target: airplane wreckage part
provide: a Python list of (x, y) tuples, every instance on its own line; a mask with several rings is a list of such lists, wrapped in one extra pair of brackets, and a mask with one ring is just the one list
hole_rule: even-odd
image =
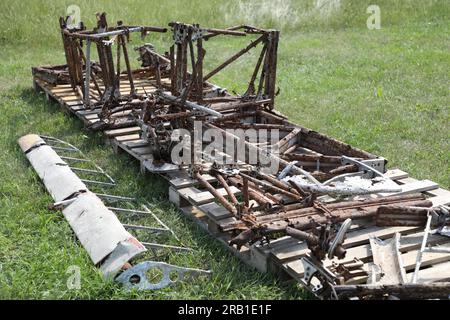
[(79, 179), (85, 183), (108, 187), (112, 187), (116, 185), (116, 183), (113, 178), (100, 167), (91, 160), (87, 159), (83, 152), (73, 145), (67, 142), (54, 137), (40, 135), (40, 136), (48, 146), (57, 151), (78, 153), (77, 157), (60, 156), (61, 159), (66, 160), (67, 163), (79, 162), (88, 163), (95, 168), (93, 169), (89, 169), (76, 167), (68, 165), (72, 171), (86, 173), (96, 176), (103, 176), (106, 181), (101, 181), (89, 179)]
[(38, 135), (31, 134), (21, 137), (18, 141), (21, 148), (53, 198), (57, 202), (74, 198), (75, 200), (63, 208), (62, 212), (95, 265), (99, 265), (105, 278), (116, 275), (125, 263), (140, 253), (146, 251), (145, 247), (125, 229), (112, 211), (108, 209), (98, 197), (89, 191), (85, 185), (71, 170), (52, 148), (45, 143)]
[(402, 284), (407, 282), (406, 278), (406, 274), (401, 258), (399, 249), (400, 245), (400, 234), (396, 233), (392, 239), (384, 241), (373, 236), (369, 237), (370, 245), (373, 257), (373, 264), (371, 264), (371, 277), (369, 277), (370, 283), (383, 284)]
[[(214, 117), (221, 118), (224, 116), (221, 113), (214, 110), (206, 106), (200, 105), (196, 103), (192, 102), (186, 100), (185, 102), (184, 100), (184, 105), (188, 108), (193, 110), (197, 110), (204, 113), (208, 114)], [(179, 98), (170, 94), (169, 92), (156, 92), (156, 95), (161, 98), (171, 103), (177, 103), (179, 100)]]
[[(425, 227), (430, 215), (433, 232), (442, 235), (448, 234), (448, 207), (435, 207), (423, 192), (421, 187), (408, 189), (398, 178), (386, 173), (387, 160), (312, 130), (293, 123), (273, 108), (279, 90), (276, 86), (277, 54), (279, 32), (243, 25), (223, 29), (207, 28), (194, 24), (171, 22), (167, 28), (125, 25), (119, 20), (115, 26), (108, 25), (105, 13), (97, 14), (97, 27), (89, 30), (82, 24), (76, 28), (68, 28), (66, 17), (59, 20), (67, 64), (62, 66), (32, 68), (36, 86), (48, 83), (50, 88), (69, 82), (73, 92), (68, 94), (82, 103), (76, 111), (91, 131), (133, 126), (138, 138), (125, 143), (114, 140), (114, 144), (127, 151), (138, 158), (142, 168), (178, 179), (209, 196), (231, 218), (217, 221), (217, 230), (232, 239), (227, 243), (238, 248), (258, 242), (262, 245), (286, 235), (306, 243), (310, 252), (301, 260), (306, 271), (302, 283), (319, 296), (338, 299), (339, 293), (332, 288), (362, 277), (372, 279), (373, 284), (403, 282), (397, 240), (364, 240), (374, 251), (374, 268), (368, 275), (368, 261), (349, 258), (339, 262), (346, 254), (345, 235), (358, 228), (393, 226)], [(257, 50), (253, 71), (241, 94), (233, 93), (208, 81), (249, 52)], [(169, 32), (173, 36), (165, 53), (159, 55), (152, 44), (136, 44), (141, 68), (131, 70), (128, 49), (130, 34), (140, 32), (142, 37), (153, 32)], [(207, 70), (207, 45), (217, 37), (249, 39), (248, 43), (215, 67)], [(199, 126), (204, 131), (212, 129), (236, 150), (241, 147), (238, 157), (214, 146), (214, 154), (207, 152), (206, 139), (195, 135)], [(168, 233), (165, 227), (154, 228), (126, 222), (126, 229), (131, 232)], [(68, 198), (63, 190), (57, 190), (56, 206), (63, 208), (73, 205), (76, 198)], [(106, 208), (119, 215), (142, 215), (145, 211), (114, 206)], [(181, 163), (175, 163), (171, 156), (181, 139), (183, 144)], [(95, 179), (83, 179), (83, 183), (100, 187), (112, 186), (113, 182), (96, 183)], [(140, 242), (150, 250), (173, 247), (149, 242)], [(277, 130), (277, 139), (266, 141), (262, 131)], [(236, 132), (253, 129), (256, 141), (251, 137), (242, 137)], [(95, 174), (96, 169), (72, 168), (81, 174)], [(127, 250), (125, 242), (117, 251), (117, 257)], [(188, 196), (186, 200), (198, 208), (199, 202)], [(92, 50), (97, 50), (98, 62), (92, 60)], [(60, 159), (76, 162), (75, 157), (67, 156)], [(447, 247), (439, 246), (423, 250), (443, 250)], [(129, 272), (128, 284), (137, 282)], [(387, 270), (388, 276), (377, 273), (378, 269)], [(256, 163), (250, 162), (250, 155), (257, 155)], [(105, 199), (121, 201), (117, 198), (99, 196)], [(177, 177), (177, 171), (187, 177)], [(143, 278), (142, 284), (150, 283)]]
[(382, 285), (373, 285), (369, 284), (365, 285), (337, 285), (333, 287), (333, 289), (339, 299), (348, 299), (352, 298), (371, 299), (435, 299), (450, 300), (450, 282), (441, 282), (443, 283), (419, 284), (408, 284)]
[[(259, 216), (251, 223), (244, 224), (240, 221), (224, 224), (220, 227), (225, 231), (248, 229), (254, 229), (267, 235), (278, 232), (284, 229), (288, 226), (293, 227), (299, 230), (307, 230), (329, 222), (337, 223), (345, 221), (347, 219), (353, 219), (374, 218), (380, 205), (388, 203), (396, 203), (413, 204), (417, 206), (431, 207), (432, 203), (428, 200), (425, 200), (423, 195), (419, 194), (413, 194), (401, 196), (393, 196), (355, 201), (332, 203), (325, 206), (314, 206), (288, 210), (289, 205), (285, 206), (283, 211), (277, 213)], [(323, 213), (324, 207), (326, 211), (327, 215)]]
[(428, 219), (430, 219), (430, 226), (434, 228), (442, 228), (450, 224), (450, 216), (448, 211), (443, 207), (439, 207), (427, 208), (414, 206), (396, 205), (383, 205), (378, 208), (376, 216), (376, 222), (378, 226), (417, 226), (424, 227), (427, 223)]
[[(77, 148), (61, 140), (49, 137), (30, 134), (19, 138), (18, 143), (49, 192), (56, 202), (50, 208), (61, 210), (79, 240), (88, 253), (93, 263), (99, 267), (103, 276), (108, 279), (116, 278), (119, 282), (127, 276), (122, 273), (117, 278), (116, 275), (126, 267), (128, 272), (140, 273), (143, 267), (155, 266), (169, 272), (175, 270), (179, 275), (179, 280), (183, 279), (185, 273), (195, 274), (199, 273), (210, 274), (210, 271), (206, 271), (169, 265), (162, 262), (148, 261), (142, 262), (131, 268), (129, 262), (134, 258), (147, 251), (146, 247), (152, 250), (157, 249), (168, 249), (173, 251), (186, 252), (193, 251), (189, 248), (155, 243), (140, 242), (125, 229), (132, 229), (147, 230), (170, 233), (178, 240), (174, 232), (145, 206), (143, 213), (150, 214), (163, 228), (158, 228), (135, 225), (122, 224), (112, 210), (126, 210), (130, 213), (141, 212), (136, 210), (113, 207), (107, 207), (98, 196), (119, 201), (127, 201), (134, 200), (133, 198), (102, 194), (98, 195), (89, 191), (87, 187), (53, 149), (55, 146), (48, 145), (45, 140), (69, 146), (65, 151), (77, 151), (81, 153)], [(147, 282), (140, 282), (137, 289), (150, 290), (159, 289), (171, 284), (176, 283), (165, 274), (162, 282), (155, 286)], [(100, 173), (108, 177), (113, 181), (101, 168), (95, 165)], [(90, 161), (82, 158), (75, 158), (79, 161)], [(141, 275), (140, 279), (145, 279), (145, 275)]]
[(344, 259), (346, 252), (342, 245), (344, 241), (346, 233), (350, 227), (352, 222), (351, 219), (346, 219), (340, 227), (338, 231), (333, 231), (330, 224), (321, 228), (318, 235), (306, 232), (289, 227), (286, 227), (285, 233), (296, 239), (306, 241), (313, 257), (317, 260), (323, 260), (327, 256), (330, 260), (335, 256), (339, 259)]
[[(125, 288), (131, 289), (135, 288), (141, 290), (154, 290), (163, 288), (174, 284), (180, 281), (188, 280), (194, 277), (203, 276), (211, 276), (211, 271), (202, 270), (200, 269), (186, 268), (172, 265), (162, 262), (144, 261), (128, 269), (119, 275), (116, 280), (124, 285)], [(155, 269), (162, 271), (162, 276), (161, 280), (155, 283), (150, 279), (148, 279), (148, 274)]]

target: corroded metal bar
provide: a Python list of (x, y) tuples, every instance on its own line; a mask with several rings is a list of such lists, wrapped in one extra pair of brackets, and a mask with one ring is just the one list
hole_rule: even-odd
[(293, 199), (297, 200), (301, 200), (302, 198), (301, 196), (295, 193), (288, 191), (284, 188), (281, 188), (277, 186), (274, 186), (264, 181), (260, 180), (257, 179), (245, 174), (241, 173), (240, 174), (241, 176), (256, 184), (256, 185), (260, 184), (261, 185), (265, 188), (273, 192), (283, 194)]
[[(330, 211), (337, 210), (344, 210), (355, 209), (373, 206), (378, 206), (386, 204), (391, 204), (408, 202), (417, 201), (426, 201), (425, 204), (431, 204), (431, 201), (424, 200), (424, 196), (420, 194), (410, 194), (412, 195), (396, 196), (392, 196), (373, 199), (369, 199), (356, 201), (352, 201), (342, 202), (327, 204), (326, 206)], [(271, 219), (287, 218), (291, 219), (304, 214), (311, 214), (319, 211), (313, 207), (298, 209), (289, 210), (289, 206), (285, 206), (284, 210), (287, 210), (283, 213), (277, 214), (272, 214), (261, 217), (261, 221), (267, 222), (273, 220)]]
[(125, 62), (127, 70), (128, 79), (129, 81), (131, 94), (134, 95), (135, 93), (135, 87), (133, 78), (132, 74), (131, 69), (127, 47), (125, 41), (126, 41), (124, 35), (121, 35), (120, 38), (120, 43), (122, 46), (124, 57)]
[[(300, 240), (308, 242), (308, 246), (315, 245), (319, 245), (320, 241), (319, 237), (313, 234), (303, 231), (290, 227), (286, 227), (286, 231), (285, 229), (286, 234), (294, 238)], [(338, 245), (334, 250), (334, 254), (338, 257), (342, 258), (345, 257), (346, 251), (346, 250), (342, 245)]]
[(287, 158), (292, 161), (295, 160), (301, 161), (312, 162), (318, 161), (322, 163), (326, 163), (341, 164), (341, 157), (339, 156), (327, 156), (323, 155), (303, 154), (292, 154), (292, 153), (287, 155)]
[(216, 177), (220, 184), (223, 186), (232, 202), (235, 206), (239, 204), (239, 202), (234, 194), (231, 190), (225, 179), (223, 178), (221, 174), (217, 174)]
[(236, 109), (241, 109), (247, 107), (256, 106), (254, 107), (261, 106), (270, 102), (270, 99), (265, 99), (261, 100), (253, 101), (237, 103), (220, 104), (212, 105), (212, 108), (217, 111), (226, 111)]
[(194, 175), (197, 180), (218, 200), (228, 211), (236, 215), (237, 211), (236, 207), (232, 204), (215, 189), (207, 180), (203, 178), (201, 174), (197, 171)]
[(247, 208), (249, 205), (249, 191), (248, 180), (244, 178), (243, 181), (243, 191), (244, 203)]
[(376, 222), (378, 226), (401, 226), (405, 225), (412, 226), (425, 226), (427, 220), (427, 216), (431, 209), (426, 207), (416, 207), (401, 205), (384, 205), (379, 207), (377, 211)]
[(394, 296), (400, 299), (442, 299), (447, 300), (450, 292), (450, 282), (444, 282), (440, 283), (418, 284), (403, 284), (381, 285), (370, 284), (350, 285), (339, 285), (332, 287), (340, 299), (344, 298), (359, 297), (367, 299), (380, 299), (388, 295)]
[(123, 35), (134, 32), (158, 32), (163, 33), (167, 32), (167, 28), (154, 27), (142, 26), (127, 26), (125, 29), (125, 26), (120, 26), (120, 29), (108, 28), (110, 30), (105, 32), (93, 33), (72, 32), (66, 31), (66, 33), (72, 37), (75, 38), (94, 41), (101, 41), (104, 37), (108, 37), (120, 35)]
[(258, 171), (257, 174), (259, 176), (265, 180), (269, 182), (275, 186), (288, 192), (293, 194), (300, 195), (300, 194), (297, 190), (290, 186), (286, 184), (286, 183), (271, 176)]
[(268, 197), (258, 189), (250, 187), (250, 182), (245, 178), (239, 179), (231, 176), (228, 180), (235, 186), (243, 191), (244, 201), (245, 204), (248, 208), (250, 198), (254, 199), (258, 204), (264, 208), (269, 208), (273, 206), (276, 202)]
[[(185, 101), (184, 106), (186, 106), (191, 109), (197, 110), (219, 118), (223, 117), (221, 113), (214, 110), (206, 106), (200, 105), (196, 103), (189, 101)], [(176, 104), (179, 101), (177, 97), (170, 94), (168, 93), (160, 92), (159, 91), (158, 96), (168, 101)]]
[(231, 63), (256, 46), (261, 42), (262, 42), (265, 37), (264, 35), (252, 42), (245, 48), (241, 50), (229, 58), (227, 60), (204, 76), (203, 80), (206, 81), (211, 77), (213, 76), (223, 69)]
[[(379, 206), (385, 204), (391, 204), (400, 203), (418, 206), (428, 207), (432, 205), (431, 201), (425, 200), (423, 194), (412, 194), (410, 195), (384, 197), (377, 199), (369, 199), (358, 201), (339, 202), (337, 203), (327, 204), (326, 208), (331, 212), (336, 211), (337, 216), (344, 212), (347, 215), (354, 212), (355, 216), (349, 218), (357, 218), (372, 217), (376, 215), (376, 211)], [(320, 221), (325, 222), (327, 217), (323, 216), (322, 211), (314, 207), (298, 208), (301, 204), (284, 205), (283, 211), (270, 214), (262, 215), (258, 215), (258, 223), (266, 224), (289, 220), (293, 223), (296, 221), (305, 222), (305, 220), (299, 220), (305, 218), (306, 220), (317, 218), (316, 222)], [(232, 222), (222, 226), (224, 231), (236, 229), (235, 228), (243, 224), (239, 221), (235, 222)]]

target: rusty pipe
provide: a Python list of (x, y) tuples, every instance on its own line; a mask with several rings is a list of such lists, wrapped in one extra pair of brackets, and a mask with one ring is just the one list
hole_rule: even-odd
[(236, 197), (225, 180), (221, 174), (217, 174), (216, 177), (220, 184), (223, 186), (232, 202), (236, 207), (239, 203)]
[(224, 197), (207, 181), (202, 176), (199, 172), (195, 172), (194, 176), (223, 206), (230, 212), (235, 215), (237, 215), (237, 210), (235, 206), (234, 206)]

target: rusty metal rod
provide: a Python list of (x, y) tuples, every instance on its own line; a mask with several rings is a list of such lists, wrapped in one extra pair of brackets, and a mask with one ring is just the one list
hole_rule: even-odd
[(400, 299), (441, 299), (448, 300), (450, 291), (450, 282), (444, 282), (440, 283), (416, 284), (396, 284), (388, 285), (386, 284), (382, 285), (370, 284), (348, 285), (341, 285), (333, 286), (333, 288), (339, 298), (362, 297), (377, 299), (383, 298), (386, 294), (394, 296)]
[(241, 176), (258, 185), (259, 184), (271, 191), (274, 192), (283, 194), (295, 200), (301, 200), (302, 198), (299, 194), (291, 192), (276, 186), (274, 186), (264, 181), (256, 179), (257, 178), (252, 177), (241, 172), (240, 174)]
[(276, 202), (270, 199), (259, 190), (250, 187), (250, 182), (246, 179), (240, 179), (235, 177), (231, 177), (227, 179), (236, 187), (242, 190), (244, 202), (248, 208), (250, 198), (254, 199), (258, 204), (264, 208), (271, 208)]
[(275, 144), (271, 146), (271, 150), (277, 151), (277, 148), (281, 153), (284, 148), (290, 141), (292, 139), (296, 138), (301, 131), (301, 129), (297, 128), (295, 128), (283, 138), (280, 140)]
[(276, 178), (258, 171), (257, 174), (259, 176), (265, 180), (269, 182), (275, 186), (288, 192), (298, 195), (300, 195), (300, 194), (295, 188), (291, 187), (288, 185), (283, 181), (276, 179)]
[(122, 34), (120, 37), (120, 43), (122, 46), (124, 57), (125, 62), (127, 71), (128, 78), (130, 86), (130, 90), (131, 94), (135, 94), (135, 87), (133, 77), (131, 70), (131, 64), (130, 64), (128, 52), (127, 47), (125, 42), (125, 38)]
[(223, 69), (231, 63), (236, 60), (251, 49), (258, 45), (265, 37), (264, 35), (252, 42), (245, 48), (236, 53), (220, 65), (211, 71), (206, 75), (204, 76), (203, 80), (206, 81), (213, 76)]
[(291, 154), (293, 153), (286, 155), (289, 160), (294, 161), (292, 160), (311, 162), (320, 161), (318, 162), (328, 163), (341, 164), (342, 158), (339, 156), (329, 156), (323, 155), (303, 154)]
[(270, 102), (270, 99), (265, 99), (261, 100), (258, 100), (254, 101), (244, 102), (233, 104), (223, 104), (211, 105), (212, 108), (217, 111), (226, 111), (236, 109), (240, 109), (253, 106), (257, 107)]
[[(424, 195), (415, 193), (417, 194), (393, 196), (384, 197), (380, 198), (341, 202), (328, 204), (326, 206), (330, 211), (337, 210), (341, 210), (356, 209), (371, 206), (400, 203), (414, 201), (420, 201), (424, 200)], [(297, 209), (295, 204), (293, 205), (288, 205), (284, 207), (284, 212), (279, 214), (275, 214), (267, 215), (261, 218), (261, 220), (268, 221), (275, 218), (278, 219), (281, 217), (284, 218), (294, 218), (298, 215), (313, 213), (318, 211), (313, 207), (303, 208)], [(428, 201), (427, 204), (432, 203)]]
[[(333, 215), (333, 221), (334, 223), (343, 221), (349, 218), (353, 220), (354, 219), (370, 218), (375, 216), (378, 206), (374, 205), (375, 206), (365, 207), (361, 210), (349, 209), (344, 210), (340, 210)], [(297, 217), (289, 220), (293, 227), (300, 230), (306, 230), (312, 228), (318, 224), (322, 224), (327, 223), (330, 219), (329, 217), (325, 216), (321, 213), (310, 215), (301, 217)], [(419, 201), (414, 201), (407, 203), (419, 206), (432, 206), (431, 201), (425, 200), (421, 200)]]
[[(305, 241), (310, 245), (317, 245), (321, 242), (320, 241), (319, 237), (311, 233), (310, 233), (293, 228), (288, 226), (285, 231), (286, 231), (286, 234), (296, 239), (300, 240)], [(335, 250), (334, 253), (338, 258), (342, 258), (345, 257), (346, 251), (346, 250), (342, 245), (338, 245)]]
[(202, 176), (199, 172), (195, 172), (194, 176), (223, 206), (230, 212), (235, 215), (237, 214), (237, 210), (235, 206), (234, 206), (224, 197), (205, 179)]
[[(252, 223), (250, 226), (243, 221), (237, 221), (221, 225), (221, 230), (225, 232), (238, 229), (241, 230), (245, 229), (245, 225), (248, 228), (264, 226), (264, 234), (267, 235), (277, 233), (283, 230), (288, 226), (292, 227), (299, 230), (308, 230), (316, 227), (321, 224), (325, 224), (330, 222), (337, 223), (344, 221), (349, 218), (352, 219), (360, 219), (371, 218), (375, 216), (378, 207), (376, 204), (369, 207), (362, 207), (358, 210), (354, 209), (343, 209), (333, 214), (332, 217), (325, 215), (318, 210), (314, 213), (302, 214), (304, 215), (289, 219), (284, 217), (280, 214), (278, 219), (273, 219), (273, 221), (260, 221), (261, 216), (257, 216), (257, 221)], [(407, 202), (408, 205), (425, 206), (432, 206), (431, 202), (427, 200), (419, 200), (415, 201)], [(407, 223), (405, 226), (409, 226)]]
[(229, 186), (221, 174), (217, 174), (216, 177), (220, 184), (223, 186), (232, 202), (236, 207), (239, 203), (239, 202), (234, 194), (231, 190)]

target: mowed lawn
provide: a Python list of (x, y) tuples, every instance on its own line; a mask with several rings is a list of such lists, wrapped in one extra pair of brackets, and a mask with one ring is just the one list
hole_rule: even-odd
[[(281, 29), (278, 66), (278, 84), (281, 90), (276, 103), (276, 108), (297, 123), (324, 133), (388, 159), (390, 168), (399, 167), (415, 178), (433, 180), (445, 188), (450, 188), (449, 135), (450, 10), (447, 1), (430, 0), (418, 1), (376, 0), (381, 10), (381, 30), (368, 30), (366, 9), (373, 1), (322, 1), (323, 6), (317, 9), (313, 0), (284, 1), (232, 1), (225, 4), (221, 1), (193, 1), (189, 5), (184, 1), (55, 1), (51, 2), (3, 0), (0, 4), (0, 287), (0, 298), (42, 299), (63, 298), (107, 299), (115, 298), (174, 299), (301, 299), (310, 297), (294, 284), (282, 282), (270, 274), (261, 274), (247, 267), (207, 234), (181, 215), (167, 200), (167, 183), (157, 176), (140, 174), (138, 164), (126, 155), (115, 155), (100, 135), (85, 131), (77, 118), (63, 113), (57, 104), (46, 101), (44, 95), (31, 90), (31, 66), (65, 63), (57, 20), (69, 4), (77, 4), (81, 9), (81, 18), (91, 28), (95, 12), (105, 10), (109, 15), (111, 24), (120, 19), (126, 23), (164, 26), (170, 21), (198, 22), (209, 27), (224, 27), (244, 23)], [(164, 261), (183, 266), (213, 270), (212, 278), (189, 282), (154, 292), (124, 291), (117, 283), (104, 281), (60, 213), (46, 210), (52, 200), (16, 143), (17, 138), (29, 132), (51, 135), (75, 144), (114, 177), (119, 184), (114, 193), (133, 196), (150, 203), (152, 210), (174, 229), (184, 244), (196, 250), (192, 254), (171, 254)], [(212, 80), (227, 89), (241, 93), (251, 72), (249, 64), (256, 58), (250, 53), (225, 73)], [(208, 66), (212, 67), (246, 42), (242, 39), (213, 39), (206, 44)], [(68, 267), (78, 265), (81, 271), (81, 290), (67, 289)], [(168, 49), (169, 36), (151, 36), (147, 38), (162, 52)]]

